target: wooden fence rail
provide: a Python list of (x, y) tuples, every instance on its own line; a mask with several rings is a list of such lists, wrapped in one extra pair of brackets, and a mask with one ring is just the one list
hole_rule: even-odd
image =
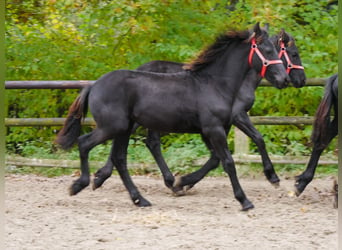
[[(79, 89), (94, 83), (96, 81), (86, 80), (72, 81), (63, 80), (59, 81), (5, 81), (5, 89)], [(294, 124), (311, 125), (313, 121), (313, 117), (309, 116), (288, 116), (284, 117), (274, 116), (251, 116), (252, 122), (256, 125), (289, 125)], [(259, 163), (261, 162), (260, 156), (249, 155), (249, 138), (235, 127), (235, 139), (234, 137), (235, 149), (234, 158), (237, 163), (250, 163), (254, 162)], [(18, 126), (61, 126), (64, 124), (65, 118), (5, 118), (5, 125), (9, 127)], [(74, 163), (67, 162), (66, 164), (62, 163), (55, 163), (54, 161), (41, 159), (25, 159), (27, 160), (10, 158), (6, 160), (7, 164), (22, 166), (26, 165), (46, 167), (47, 166), (63, 167), (65, 165), (74, 165)], [(285, 164), (306, 164), (306, 157), (289, 157), (273, 156), (271, 158), (274, 163)], [(311, 78), (307, 80), (306, 86), (324, 86), (326, 82), (327, 78)], [(90, 126), (94, 126), (95, 124), (92, 118), (85, 118), (82, 125)], [(320, 161), (320, 164), (337, 164), (337, 159), (326, 159)], [(265, 80), (262, 80), (260, 86), (268, 87), (272, 85)]]
[[(5, 88), (8, 89), (77, 89), (82, 88), (90, 84), (92, 84), (96, 81), (90, 80), (76, 80), (78, 81), (70, 80), (62, 80), (58, 81), (6, 81), (5, 84)], [(308, 80), (307, 78), (306, 86), (324, 86), (327, 79), (328, 78), (309, 78)], [(260, 86), (273, 86), (269, 82), (264, 79), (260, 82)]]
[[(256, 125), (289, 125), (294, 124), (311, 125), (313, 121), (313, 117), (309, 116), (305, 117), (306, 116), (290, 116), (286, 117), (276, 116), (251, 116), (251, 121)], [(17, 126), (15, 127), (25, 126), (29, 127), (34, 126), (61, 126), (64, 124), (65, 118), (5, 118), (5, 125), (12, 127)], [(81, 125), (89, 126), (93, 126), (96, 124), (92, 118), (85, 118)]]
[[(53, 168), (78, 169), (80, 164), (79, 160), (73, 160), (51, 159), (41, 159), (20, 157), (10, 156), (6, 156), (6, 164), (10, 170), (12, 167), (36, 167)], [(274, 164), (301, 164), (303, 165), (307, 163), (308, 157), (302, 156), (277, 156), (271, 155), (270, 158)], [(260, 155), (240, 155), (234, 154), (233, 157), (235, 163), (240, 165), (243, 164), (257, 163), (261, 163)], [(155, 170), (159, 168), (156, 164), (148, 163), (128, 163), (128, 169), (136, 169)], [(337, 159), (330, 159), (323, 156), (320, 158), (319, 163), (321, 165), (337, 165)], [(89, 161), (89, 165), (92, 167), (100, 167), (104, 166), (106, 162), (100, 161)], [(197, 160), (193, 163), (196, 166), (201, 166), (208, 160), (206, 159), (202, 158)]]

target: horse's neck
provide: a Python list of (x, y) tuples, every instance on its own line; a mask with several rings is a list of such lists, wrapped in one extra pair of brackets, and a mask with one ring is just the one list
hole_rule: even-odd
[(246, 90), (255, 92), (255, 91), (259, 85), (262, 79), (262, 78), (254, 69), (250, 68), (247, 73), (243, 81), (240, 89), (242, 89), (242, 88)]
[(253, 104), (255, 99), (255, 91), (259, 85), (262, 79), (259, 75), (254, 69), (250, 69), (247, 73), (247, 74), (243, 81), (236, 97), (236, 100), (234, 104), (234, 112), (241, 112), (241, 110), (248, 111)]
[(249, 47), (245, 45), (240, 45), (232, 47), (232, 48), (227, 50), (223, 55), (214, 62), (206, 67), (203, 71), (210, 75), (226, 78), (227, 80), (226, 84), (229, 85), (230, 89), (234, 88), (234, 84), (237, 90), (241, 85), (246, 75), (250, 68), (248, 64), (248, 59)]

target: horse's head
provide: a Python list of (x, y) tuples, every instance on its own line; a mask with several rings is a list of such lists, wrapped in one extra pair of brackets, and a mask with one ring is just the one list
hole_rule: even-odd
[(285, 69), (282, 61), (278, 59), (278, 54), (273, 43), (269, 39), (268, 33), (266, 29), (261, 29), (258, 22), (253, 28), (253, 32), (249, 39), (251, 46), (249, 57), (249, 65), (262, 75), (260, 76), (264, 77), (276, 87), (279, 88), (284, 88), (288, 86), (290, 79)]
[(299, 88), (304, 86), (306, 82), (306, 76), (304, 71), (304, 67), (302, 65), (298, 50), (298, 48), (296, 47), (294, 38), (287, 33), (282, 29), (278, 35), (272, 37), (271, 40), (279, 53), (278, 56), (283, 62), (286, 68), (286, 70), (290, 77), (292, 83), (293, 83), (294, 87)]

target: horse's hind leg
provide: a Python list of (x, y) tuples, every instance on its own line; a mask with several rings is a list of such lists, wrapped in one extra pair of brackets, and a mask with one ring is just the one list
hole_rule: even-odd
[[(298, 176), (295, 177), (296, 182), (295, 183), (295, 191), (297, 196), (298, 196), (303, 192), (306, 187), (312, 180), (314, 176), (317, 165), (320, 157), (326, 146), (321, 145), (321, 143), (315, 143), (314, 146), (308, 165), (304, 172)], [(327, 128), (328, 130), (328, 135), (327, 146), (335, 136), (337, 136), (338, 132), (338, 128), (337, 119), (334, 119), (331, 125)]]
[(209, 141), (202, 134), (202, 139), (205, 143), (211, 154), (210, 158), (208, 160), (201, 168), (194, 172), (178, 178), (177, 177), (173, 189), (174, 192), (177, 193), (181, 191), (185, 191), (190, 189), (197, 183), (205, 177), (207, 173), (214, 169), (218, 167), (220, 160), (216, 155)]
[(146, 145), (150, 151), (158, 165), (162, 173), (164, 180), (165, 185), (169, 188), (172, 189), (175, 179), (164, 159), (161, 152), (160, 137), (159, 133), (154, 131), (148, 130), (148, 135), (146, 139)]
[(118, 171), (121, 178), (125, 186), (129, 193), (132, 200), (135, 205), (141, 207), (149, 206), (152, 204), (148, 201), (143, 197), (142, 197), (132, 180), (127, 169), (127, 149), (129, 141), (129, 138), (130, 134), (128, 133), (126, 134), (120, 135), (115, 138), (112, 154), (112, 161)]
[(108, 137), (108, 134), (104, 133), (102, 130), (96, 129), (90, 133), (79, 137), (78, 142), (79, 151), (81, 164), (81, 176), (75, 181), (74, 182), (70, 188), (69, 193), (70, 191), (70, 195), (74, 195), (76, 194), (89, 185), (90, 181), (89, 170), (88, 156), (91, 149), (97, 145), (104, 142)]
[(308, 184), (312, 181), (320, 156), (324, 149), (325, 148), (320, 148), (315, 145), (314, 147), (307, 167), (303, 173), (295, 177), (295, 192), (298, 197), (304, 190)]
[[(112, 146), (110, 155), (107, 160), (107, 161), (104, 166), (97, 171), (94, 176), (93, 190), (94, 190), (102, 186), (103, 183), (112, 175), (113, 167), (114, 167), (113, 164), (111, 155), (113, 154), (114, 141), (113, 139)], [(140, 125), (136, 123), (133, 126), (131, 134), (132, 132), (133, 134)]]
[(107, 160), (106, 164), (96, 172), (94, 176), (93, 189), (94, 190), (98, 188), (112, 175), (113, 167), (113, 163), (111, 157), (111, 156), (113, 153), (114, 144), (114, 140), (113, 139), (111, 151), (109, 158)]

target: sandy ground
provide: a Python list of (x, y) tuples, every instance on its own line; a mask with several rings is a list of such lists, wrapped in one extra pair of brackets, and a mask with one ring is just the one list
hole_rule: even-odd
[(84, 250), (117, 249), (234, 249), (287, 249), (321, 249), (337, 250), (337, 209), (333, 209), (332, 177), (314, 180), (300, 197), (293, 196), (293, 180), (282, 179), (281, 185), (277, 190), (264, 179), (240, 178), (241, 184), (247, 196), (255, 204), (255, 209), (245, 212), (240, 211), (240, 205), (234, 198), (228, 178), (207, 177), (184, 196), (174, 197), (159, 177), (134, 176), (133, 179), (144, 197), (154, 205), (148, 208), (138, 208), (133, 205), (119, 178), (113, 175), (100, 189), (93, 191), (88, 187), (76, 196), (70, 197), (67, 189), (75, 177), (67, 176), (55, 178), (40, 177), (32, 175), (6, 175), (5, 180), (6, 196), (5, 225), (6, 250), (33, 249), (80, 249)]

